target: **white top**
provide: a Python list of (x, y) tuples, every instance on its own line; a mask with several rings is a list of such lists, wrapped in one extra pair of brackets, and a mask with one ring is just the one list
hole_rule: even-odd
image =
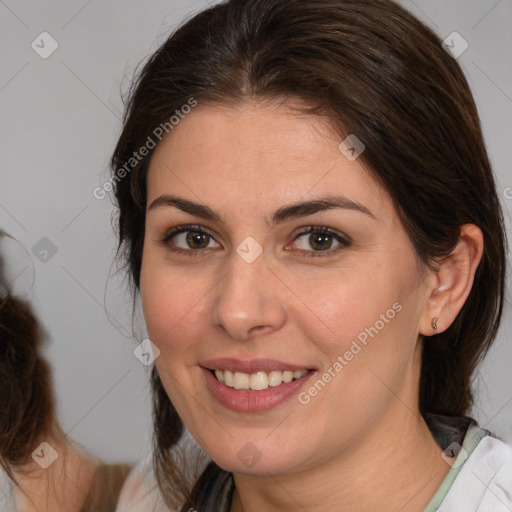
[[(150, 453), (142, 460), (134, 466), (126, 479), (119, 496), (118, 503), (115, 512), (177, 512), (170, 509), (166, 506), (157, 484), (152, 464), (152, 454)], [(172, 448), (172, 452), (182, 447), (184, 455), (186, 461), (191, 459), (198, 460), (197, 453), (201, 453), (202, 459), (193, 470), (201, 472), (211, 460), (199, 446), (193, 437), (189, 433), (188, 429), (184, 428), (184, 432), (176, 447)]]
[(122, 489), (115, 512), (172, 512), (165, 504), (157, 486), (151, 463), (151, 454), (134, 467), (128, 476)]
[(14, 485), (5, 472), (2, 467), (0, 470), (0, 512), (12, 512), (15, 510), (14, 503), (14, 493), (13, 489)]
[(493, 437), (487, 436), (480, 441), (474, 451), (466, 460), (437, 511), (438, 512), (512, 512), (512, 447)]

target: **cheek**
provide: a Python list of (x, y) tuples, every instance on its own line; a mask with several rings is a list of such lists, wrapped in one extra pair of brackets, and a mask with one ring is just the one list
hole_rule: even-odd
[[(189, 371), (195, 364), (199, 341), (205, 337), (200, 335), (197, 315), (201, 307), (201, 298), (205, 295), (193, 285), (193, 278), (180, 271), (148, 257), (144, 260), (141, 271), (140, 289), (143, 312), (149, 338), (160, 349), (160, 355), (155, 362), (165, 390), (184, 421), (189, 422), (197, 412), (194, 407), (195, 401), (189, 402), (189, 396), (196, 393), (195, 389), (197, 376)], [(184, 389), (188, 390), (185, 394)]]
[(149, 337), (159, 348), (164, 356), (172, 352), (172, 357), (164, 357), (171, 363), (180, 359), (176, 354), (191, 352), (195, 346), (193, 341), (199, 339), (200, 324), (197, 320), (199, 315), (204, 315), (204, 302), (206, 298), (208, 289), (205, 282), (194, 278), (188, 271), (170, 267), (163, 262), (148, 255), (143, 261), (141, 272), (140, 289), (142, 306)]
[(414, 319), (417, 314), (415, 307), (415, 294), (411, 293), (416, 269), (405, 262), (401, 265), (388, 261), (371, 264), (371, 271), (361, 267), (331, 274), (329, 281), (317, 280), (313, 284), (311, 280), (296, 281), (297, 289), (309, 308), (301, 306), (293, 315), (306, 339), (310, 340), (324, 355), (323, 371), (326, 379), (332, 380), (332, 389), (338, 391), (325, 395), (325, 406), (329, 409), (335, 403), (343, 402), (342, 410), (360, 410), (364, 416), (363, 409), (376, 410), (379, 403), (384, 403), (390, 394), (389, 390), (380, 380), (393, 389), (399, 388), (411, 368), (415, 347)]
[(359, 338), (362, 342), (369, 336), (368, 331), (375, 332), (375, 323), (379, 333), (388, 332), (391, 324), (396, 323), (397, 309), (401, 309), (400, 304), (403, 295), (398, 282), (388, 277), (391, 272), (367, 273), (362, 269), (358, 271), (350, 271), (333, 274), (319, 280), (309, 279), (295, 282), (296, 296), (303, 301), (294, 301), (296, 309), (294, 316), (297, 321), (301, 323), (305, 332), (310, 331), (310, 340), (322, 340), (325, 350), (332, 355), (342, 353), (349, 348), (351, 341)]
[[(337, 287), (331, 287), (332, 292), (328, 300), (318, 292), (310, 294), (310, 311), (306, 318), (303, 311), (295, 316), (305, 336), (324, 355), (321, 373), (317, 376), (327, 385), (312, 383), (300, 397), (301, 403), (312, 403), (315, 410), (316, 422), (324, 424), (325, 431), (335, 436), (343, 423), (343, 432), (349, 437), (356, 434), (362, 425), (368, 425), (396, 399), (391, 389), (398, 393), (409, 380), (415, 345), (410, 325), (409, 314), (415, 314), (400, 287), (374, 279), (365, 280), (354, 275), (354, 282), (348, 280)], [(321, 322), (311, 311), (320, 311)]]

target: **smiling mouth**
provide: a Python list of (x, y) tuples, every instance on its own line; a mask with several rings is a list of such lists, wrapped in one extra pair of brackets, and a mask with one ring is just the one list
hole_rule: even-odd
[(216, 378), (221, 383), (228, 387), (243, 391), (263, 391), (271, 387), (277, 387), (301, 378), (314, 370), (304, 370), (298, 371), (284, 370), (286, 371), (273, 370), (269, 372), (259, 371), (251, 374), (240, 372), (234, 372), (227, 370), (217, 370), (209, 370)]

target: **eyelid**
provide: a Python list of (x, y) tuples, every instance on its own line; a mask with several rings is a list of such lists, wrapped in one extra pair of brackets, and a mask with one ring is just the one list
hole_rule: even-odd
[(299, 252), (306, 253), (307, 256), (312, 257), (326, 257), (335, 255), (342, 249), (348, 247), (352, 244), (351, 238), (344, 234), (327, 226), (317, 225), (310, 225), (301, 228), (294, 234), (293, 244), (300, 236), (307, 234), (322, 234), (327, 235), (337, 240), (339, 243), (338, 247), (333, 248), (322, 251), (309, 251), (299, 250)]
[[(291, 243), (295, 242), (300, 236), (307, 234), (324, 234), (333, 237), (338, 241), (340, 245), (333, 249), (328, 249), (324, 251), (311, 251), (299, 250), (300, 253), (305, 253), (309, 256), (313, 257), (318, 256), (327, 256), (335, 254), (340, 250), (351, 245), (352, 241), (350, 237), (338, 231), (326, 226), (318, 225), (309, 225), (298, 228), (293, 235), (293, 239)], [(216, 241), (213, 231), (203, 226), (195, 224), (189, 224), (185, 225), (180, 225), (167, 230), (163, 238), (158, 242), (170, 251), (174, 253), (180, 253), (192, 256), (198, 256), (203, 254), (210, 249), (187, 249), (172, 247), (168, 246), (170, 241), (176, 235), (186, 232), (195, 232), (205, 234)]]
[(181, 225), (171, 228), (165, 232), (163, 238), (159, 240), (159, 244), (163, 245), (173, 252), (180, 252), (187, 253), (196, 252), (194, 253), (204, 252), (204, 249), (198, 250), (189, 249), (189, 250), (178, 248), (170, 248), (169, 245), (170, 240), (175, 236), (184, 232), (196, 232), (208, 235), (210, 237), (215, 240), (215, 236), (213, 232), (209, 229), (203, 226), (195, 224), (187, 224), (185, 225)]
[(299, 230), (295, 233), (295, 237), (294, 239), (301, 235), (310, 233), (314, 233), (327, 234), (332, 236), (336, 238), (339, 238), (343, 241), (347, 243), (351, 243), (352, 241), (350, 237), (339, 231), (334, 229), (327, 226), (317, 225), (308, 225), (297, 229)]

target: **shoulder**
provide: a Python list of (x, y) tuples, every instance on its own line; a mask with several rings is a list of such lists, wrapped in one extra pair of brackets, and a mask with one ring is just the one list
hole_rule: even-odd
[(461, 510), (461, 505), (478, 506), (473, 512), (510, 512), (512, 508), (512, 446), (492, 436), (486, 436), (481, 440), (464, 463), (437, 512), (447, 512), (455, 510)]
[(172, 512), (166, 506), (157, 485), (152, 466), (152, 462), (151, 455), (149, 455), (134, 466), (126, 479), (119, 496), (116, 512), (139, 512), (143, 511), (166, 512)]
[[(147, 456), (136, 464), (127, 477), (119, 495), (118, 503), (115, 512), (176, 512), (167, 506), (158, 486), (153, 466), (153, 455), (151, 451)], [(181, 439), (171, 451), (176, 456), (175, 461), (183, 472), (183, 476), (188, 476), (191, 484), (196, 481), (211, 459), (202, 450), (186, 429)]]

